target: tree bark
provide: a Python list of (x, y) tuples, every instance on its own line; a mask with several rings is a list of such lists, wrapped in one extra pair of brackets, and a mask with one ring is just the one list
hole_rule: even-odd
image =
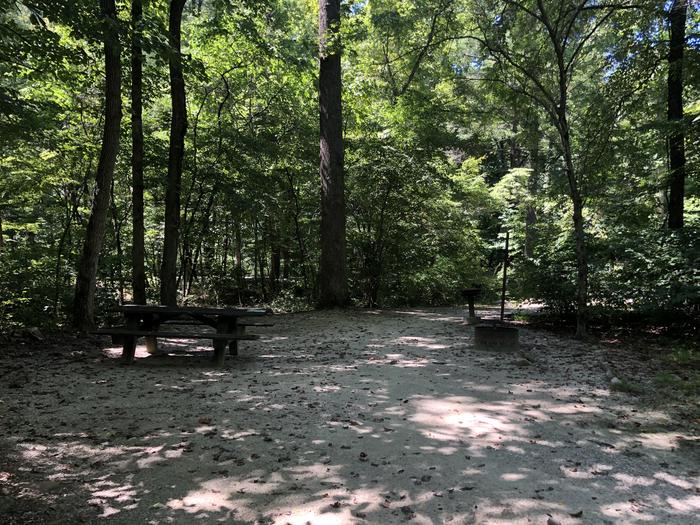
[(253, 230), (254, 236), (253, 254), (254, 286), (257, 292), (258, 286), (258, 274), (259, 276), (258, 267), (259, 260), (258, 231), (258, 223), (256, 218), (253, 218)]
[(670, 31), (670, 44), (668, 60), (669, 64), (668, 79), (668, 103), (667, 114), (670, 127), (669, 142), (669, 170), (670, 168), (668, 226), (672, 229), (683, 228), (685, 176), (685, 164), (684, 133), (682, 128), (683, 114), (683, 59), (685, 40), (685, 30), (688, 4), (688, 0), (674, 0), (669, 13)]
[(163, 258), (161, 266), (161, 285), (160, 296), (162, 305), (177, 305), (177, 263), (180, 215), (180, 205), (181, 183), (184, 152), (184, 142), (187, 124), (185, 86), (182, 66), (181, 45), (181, 30), (182, 14), (186, 0), (171, 0), (169, 18), (169, 42), (171, 50), (169, 63), (172, 110), (166, 196)]
[(99, 257), (103, 242), (110, 200), (110, 190), (119, 148), (121, 113), (121, 80), (119, 32), (115, 0), (101, 0), (101, 16), (103, 24), (103, 32), (105, 59), (105, 117), (101, 151), (95, 178), (96, 182), (90, 217), (88, 223), (82, 251), (78, 264), (73, 310), (73, 327), (85, 332), (94, 326), (96, 280)]
[(143, 170), (144, 145), (142, 117), (142, 75), (143, 61), (141, 24), (142, 20), (142, 0), (132, 0), (131, 8), (132, 28), (131, 59), (132, 70), (131, 75), (131, 110), (132, 156), (131, 160), (132, 172), (132, 218), (133, 222), (132, 233), (132, 276), (133, 302), (137, 304), (146, 304), (145, 250), (144, 233), (144, 193)]
[(340, 16), (340, 0), (319, 0), (319, 46), (320, 66), (319, 89), (320, 130), (321, 225), (321, 248), (319, 278), (319, 306), (324, 307), (344, 306), (347, 302), (346, 273), (346, 218), (344, 188), (342, 122)]
[[(576, 337), (581, 339), (587, 337), (588, 321), (588, 260), (583, 212), (583, 200), (580, 189), (579, 178), (575, 172), (572, 149), (570, 127), (568, 120), (568, 93), (569, 82), (565, 57), (565, 46), (559, 39), (557, 31), (548, 31), (556, 55), (558, 70), (558, 87), (559, 91), (558, 106), (552, 109), (557, 117), (557, 127), (564, 157), (566, 175), (569, 183), (570, 195), (573, 207), (573, 220), (577, 269), (576, 306)], [(542, 2), (538, 0), (538, 5), (543, 16), (547, 19)]]
[(270, 247), (271, 251), (270, 264), (270, 288), (273, 293), (277, 292), (279, 288), (279, 283), (281, 272), (282, 250), (281, 248), (280, 233), (278, 226), (271, 224), (270, 226), (271, 230)]
[(505, 246), (504, 255), (503, 267), (502, 280), (501, 299), (500, 310), (500, 321), (503, 322), (505, 314), (505, 306), (507, 287), (507, 275), (509, 260), (509, 232), (510, 231), (506, 230)]
[(120, 305), (124, 304), (124, 292), (125, 286), (123, 272), (123, 257), (122, 236), (121, 231), (123, 221), (119, 219), (118, 210), (114, 194), (114, 185), (112, 180), (110, 195), (113, 228), (115, 241), (116, 255), (117, 255), (116, 262), (117, 282), (118, 286), (119, 300)]
[(570, 189), (570, 195), (573, 206), (573, 219), (577, 268), (576, 322), (576, 338), (583, 338), (587, 337), (588, 313), (588, 263), (583, 212), (583, 201), (574, 169), (573, 159), (568, 121), (566, 114), (566, 98), (564, 97), (560, 105), (559, 131), (565, 162), (565, 168)]
[(293, 203), (293, 214), (294, 232), (298, 248), (298, 256), (299, 264), (302, 274), (302, 280), (305, 293), (308, 293), (309, 288), (310, 272), (307, 268), (307, 258), (304, 240), (301, 229), (300, 219), (301, 215), (301, 207), (298, 194), (294, 184), (294, 174), (290, 171), (286, 169), (286, 173), (289, 184), (289, 188), (288, 193)]

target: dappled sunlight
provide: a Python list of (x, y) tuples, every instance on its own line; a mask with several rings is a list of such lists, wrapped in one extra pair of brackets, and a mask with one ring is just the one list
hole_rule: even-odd
[(421, 310), (397, 310), (392, 313), (403, 315), (415, 316), (421, 318), (421, 320), (446, 323), (463, 323), (465, 313), (450, 316), (448, 315), (437, 315), (433, 312)]
[(655, 516), (649, 512), (645, 512), (645, 504), (639, 504), (634, 501), (620, 501), (612, 504), (605, 504), (600, 507), (600, 512), (604, 517), (615, 519), (615, 523), (623, 525), (638, 523), (652, 523), (656, 521)]
[(640, 486), (649, 487), (655, 484), (657, 482), (655, 480), (649, 477), (645, 476), (635, 476), (623, 473), (615, 473), (611, 476), (618, 481), (617, 490), (625, 490), (630, 489), (636, 486)]
[(674, 485), (683, 489), (690, 490), (694, 488), (694, 484), (679, 477), (666, 472), (657, 472), (654, 476), (654, 478), (663, 482), (668, 483)]
[(681, 514), (689, 514), (697, 516), (700, 512), (700, 495), (693, 495), (681, 499), (669, 497), (666, 501), (672, 509)]
[[(164, 342), (159, 341), (158, 346), (158, 351), (153, 354), (149, 353), (145, 344), (142, 342), (136, 346), (134, 358), (140, 360), (152, 360), (164, 357), (169, 357), (181, 355), (201, 354), (203, 355), (212, 353), (211, 341), (209, 339), (207, 344), (200, 341), (194, 341), (185, 338), (181, 339), (170, 339)], [(111, 346), (105, 347), (102, 351), (105, 356), (114, 359), (121, 359), (123, 348), (121, 344), (117, 345), (113, 344)]]
[(415, 413), (409, 419), (421, 426), (423, 435), (432, 439), (455, 441), (470, 439), (473, 447), (475, 437), (482, 443), (491, 442), (502, 438), (504, 433), (515, 434), (522, 434), (522, 429), (517, 425), (512, 423), (507, 416), (508, 406), (499, 406), (498, 411), (490, 412), (488, 406), (478, 405), (472, 399), (464, 397), (451, 397), (444, 399), (413, 399), (411, 404), (415, 409)]
[(430, 350), (440, 350), (448, 348), (449, 345), (437, 343), (434, 338), (417, 337), (407, 336), (403, 336), (389, 342), (390, 344), (404, 346), (415, 347)]
[(546, 519), (546, 515), (555, 516), (558, 514), (565, 515), (569, 509), (563, 503), (551, 502), (522, 498), (505, 498), (500, 501), (495, 501), (489, 497), (478, 499), (478, 504), (474, 513), (475, 520), (486, 520), (490, 524), (497, 524), (526, 523), (531, 521), (523, 519), (523, 521), (518, 521), (518, 516), (524, 516), (529, 514), (538, 513)]
[(98, 507), (102, 510), (102, 516), (110, 516), (124, 510), (129, 510), (136, 507), (138, 503), (138, 497), (139, 491), (130, 484), (121, 485), (108, 480), (100, 480), (95, 483), (87, 485), (91, 492), (91, 497), (88, 501), (88, 504)]
[[(572, 517), (582, 510), (588, 522), (642, 523), (652, 521), (685, 525), (698, 509), (698, 478), (690, 469), (670, 468), (681, 444), (691, 442), (693, 435), (663, 430), (664, 421), (657, 413), (647, 426), (646, 413), (602, 386), (552, 380), (551, 370), (516, 366), (518, 358), (488, 355), (470, 350), (463, 325), (436, 325), (429, 318), (444, 316), (427, 310), (410, 316), (398, 313), (343, 318), (341, 313), (325, 314), (317, 331), (291, 336), (274, 348), (261, 341), (248, 347), (249, 355), (231, 358), (224, 369), (212, 369), (191, 356), (168, 360), (146, 355), (141, 362), (159, 366), (121, 367), (111, 357), (77, 368), (87, 381), (63, 383), (62, 389), (72, 392), (62, 403), (53, 403), (53, 390), (46, 388), (28, 400), (41, 429), (33, 439), (15, 439), (20, 457), (50, 483), (71, 484), (92, 510), (116, 524), (130, 525), (146, 515), (154, 523), (232, 522), (276, 524), (425, 523), (487, 523), (492, 524), (545, 523), (549, 516), (563, 524), (579, 522)], [(43, 374), (46, 385), (64, 381), (64, 375)], [(339, 340), (338, 330), (357, 340), (354, 348)], [(443, 333), (418, 338), (408, 334), (429, 332), (435, 326)], [(282, 321), (271, 332), (287, 333)], [(364, 318), (362, 331), (355, 323)]]
[(572, 466), (559, 466), (565, 477), (576, 479), (595, 479), (596, 476), (604, 476), (610, 474), (613, 469), (612, 465), (604, 464), (595, 464), (588, 467)]
[[(651, 449), (673, 451), (678, 445), (679, 432), (641, 432), (631, 437), (621, 438), (622, 443), (628, 443), (633, 442), (638, 444), (645, 448)], [(691, 436), (686, 437), (691, 438)]]

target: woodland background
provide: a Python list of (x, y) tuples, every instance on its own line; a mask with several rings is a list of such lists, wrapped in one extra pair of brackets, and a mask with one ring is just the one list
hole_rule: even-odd
[[(559, 314), (571, 315), (576, 307), (577, 266), (571, 194), (559, 132), (528, 75), (556, 87), (556, 65), (547, 33), (522, 9), (584, 7), (570, 37), (581, 49), (573, 59), (567, 82), (570, 136), (587, 242), (590, 316), (641, 315), (676, 321), (698, 319), (700, 279), (700, 11), (693, 2), (645, 2), (606, 4), (599, 2), (499, 2), (487, 0), (352, 0), (342, 3), (343, 138), (345, 153), (347, 277), (350, 302), (361, 307), (459, 304), (462, 289), (481, 284), (487, 300), (497, 297), (506, 231), (510, 236), (509, 298), (542, 302)], [(177, 263), (178, 301), (190, 304), (266, 304), (278, 309), (299, 309), (315, 304), (319, 296), (319, 212), (318, 5), (310, 0), (225, 1), (193, 0), (185, 3), (182, 24), (182, 53), (187, 111)], [(62, 327), (71, 315), (77, 266), (90, 213), (105, 116), (103, 22), (97, 2), (0, 1), (0, 331), (23, 326)], [(171, 112), (169, 64), (173, 51), (168, 39), (168, 1), (144, 1), (142, 21), (134, 26), (129, 2), (116, 2), (117, 30), (121, 44), (121, 145), (109, 197), (108, 221), (97, 274), (97, 313), (102, 314), (118, 303), (132, 301), (131, 63), (127, 55), (136, 35), (143, 52), (143, 84), (145, 271), (147, 300), (158, 303), (164, 236), (164, 214)], [(672, 9), (685, 4), (680, 117), (669, 115), (670, 37)], [(669, 138), (680, 136), (685, 149), (681, 224), (670, 224)]]

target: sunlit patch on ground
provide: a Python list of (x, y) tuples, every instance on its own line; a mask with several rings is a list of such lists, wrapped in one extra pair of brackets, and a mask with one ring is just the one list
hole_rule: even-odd
[[(471, 348), (471, 329), (460, 322), (464, 312), (437, 309), (396, 312), (318, 312), (279, 317), (267, 340), (245, 342), (238, 357), (229, 357), (223, 369), (209, 367), (210, 346), (177, 341), (161, 348), (163, 355), (152, 356), (139, 344), (135, 366), (120, 365), (121, 347), (107, 346), (104, 358), (62, 361), (52, 366), (37, 366), (27, 394), (3, 398), (12, 420), (8, 436), (25, 471), (3, 468), (0, 478), (18, 486), (16, 493), (50, 502), (70, 501), (74, 510), (87, 513), (87, 522), (175, 524), (233, 522), (270, 524), (441, 523), (544, 524), (550, 516), (561, 523), (637, 523), (690, 524), (700, 510), (700, 482), (693, 466), (693, 435), (670, 430), (664, 414), (637, 409), (632, 398), (615, 392), (582, 361), (557, 361), (571, 346), (552, 338), (530, 353), (532, 365), (519, 367), (516, 357), (477, 352)], [(18, 474), (38, 477), (36, 482), (19, 487)], [(523, 331), (520, 339), (527, 345), (532, 335)]]

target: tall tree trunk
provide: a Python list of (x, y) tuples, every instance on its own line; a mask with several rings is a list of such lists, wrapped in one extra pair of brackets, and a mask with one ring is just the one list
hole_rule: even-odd
[(668, 60), (669, 64), (668, 79), (668, 120), (671, 127), (669, 138), (669, 158), (670, 180), (668, 227), (672, 229), (683, 228), (685, 176), (685, 162), (684, 133), (682, 128), (683, 114), (683, 60), (688, 0), (674, 0), (669, 14), (670, 30), (670, 44)]
[(141, 40), (142, 36), (141, 26), (142, 22), (142, 0), (132, 0), (131, 8), (132, 28), (131, 59), (132, 70), (131, 77), (131, 110), (132, 156), (131, 160), (132, 172), (132, 211), (133, 215), (132, 242), (132, 275), (133, 301), (137, 304), (146, 304), (145, 250), (144, 235), (144, 195), (143, 168), (144, 146), (142, 116), (142, 75), (143, 57)]
[[(569, 81), (565, 63), (564, 46), (556, 40), (557, 35), (550, 32), (550, 36), (556, 53), (558, 69), (558, 85), (559, 91), (558, 106), (552, 110), (556, 114), (557, 120), (556, 125), (560, 138), (573, 209), (573, 222), (574, 230), (577, 274), (576, 311), (576, 337), (581, 339), (587, 337), (588, 321), (588, 260), (583, 212), (583, 200), (579, 182), (580, 178), (576, 175), (573, 159), (570, 126), (568, 120), (568, 93)], [(543, 5), (538, 0), (538, 5)]]
[(165, 210), (165, 218), (163, 258), (161, 268), (161, 304), (176, 305), (177, 301), (177, 265), (180, 213), (180, 204), (181, 182), (184, 153), (184, 142), (187, 124), (185, 86), (182, 67), (181, 44), (181, 24), (183, 11), (186, 0), (170, 0), (169, 27), (169, 41), (171, 49), (169, 63), (172, 111)]
[(341, 84), (340, 4), (340, 0), (319, 0), (319, 44), (320, 66), (319, 89), (320, 126), (321, 231), (321, 247), (319, 278), (319, 306), (325, 307), (342, 306), (347, 303), (346, 272), (346, 251), (345, 240), (346, 220), (344, 188)]
[(96, 279), (99, 257), (103, 242), (110, 200), (110, 190), (119, 148), (121, 113), (121, 81), (119, 32), (115, 0), (101, 0), (101, 14), (103, 26), (105, 61), (105, 117), (101, 151), (95, 178), (96, 182), (90, 217), (88, 223), (82, 251), (78, 264), (73, 310), (73, 324), (75, 328), (85, 331), (94, 326)]
[(588, 311), (588, 261), (585, 234), (585, 228), (583, 214), (583, 201), (574, 169), (573, 159), (568, 121), (566, 114), (566, 101), (564, 97), (561, 106), (559, 121), (559, 131), (565, 162), (565, 168), (570, 189), (570, 195), (573, 206), (573, 219), (577, 268), (576, 322), (576, 337), (583, 338), (587, 336)]

